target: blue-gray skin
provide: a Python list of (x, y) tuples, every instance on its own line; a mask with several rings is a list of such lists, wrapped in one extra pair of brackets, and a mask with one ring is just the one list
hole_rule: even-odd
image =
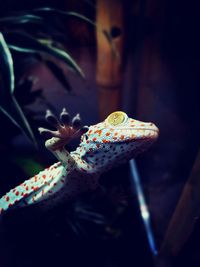
[[(129, 118), (124, 112), (118, 111), (109, 115), (105, 121), (89, 127), (81, 127), (80, 118), (79, 114), (70, 122), (69, 115), (64, 108), (60, 116), (60, 121), (49, 111), (47, 111), (46, 118), (48, 122), (56, 128), (56, 132), (42, 128), (38, 128), (41, 134), (49, 138), (44, 145), (56, 156), (59, 161), (53, 165), (11, 190), (0, 199), (0, 214), (11, 208), (15, 208), (27, 206), (38, 203), (38, 207), (44, 208), (48, 208), (62, 201), (67, 201), (72, 199), (82, 192), (96, 189), (98, 185), (98, 179), (102, 173), (124, 162), (129, 160), (145, 150), (157, 139), (159, 131), (157, 127), (152, 123), (145, 123)], [(70, 153), (63, 147), (72, 140), (81, 136), (81, 142), (77, 149)]]

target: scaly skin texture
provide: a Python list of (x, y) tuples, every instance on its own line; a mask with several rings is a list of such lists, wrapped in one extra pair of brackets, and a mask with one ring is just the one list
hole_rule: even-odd
[[(0, 214), (11, 208), (21, 207), (34, 204), (38, 204), (38, 206), (48, 208), (62, 201), (67, 201), (72, 199), (82, 192), (96, 189), (98, 185), (98, 179), (102, 173), (134, 157), (148, 148), (158, 137), (158, 128), (152, 123), (145, 123), (129, 118), (124, 112), (118, 111), (110, 114), (105, 121), (89, 127), (80, 127), (80, 116), (77, 114), (70, 125), (69, 115), (64, 108), (60, 116), (61, 123), (49, 110), (46, 115), (46, 120), (57, 129), (56, 131), (40, 128), (40, 133), (51, 138), (46, 141), (45, 146), (60, 160), (58, 162), (11, 190), (0, 199)], [(65, 150), (64, 146), (74, 138), (81, 136), (81, 143), (75, 151), (69, 153)]]

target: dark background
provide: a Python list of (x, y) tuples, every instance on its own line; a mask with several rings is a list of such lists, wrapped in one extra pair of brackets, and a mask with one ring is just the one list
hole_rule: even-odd
[[(157, 245), (160, 246), (162, 239), (183, 187), (189, 175), (199, 148), (200, 127), (199, 123), (200, 107), (199, 102), (200, 66), (199, 17), (197, 4), (193, 1), (185, 3), (181, 1), (126, 1), (124, 3), (124, 21), (125, 25), (124, 46), (123, 82), (121, 89), (122, 95), (122, 109), (134, 118), (146, 121), (153, 121), (160, 128), (160, 136), (158, 141), (148, 152), (138, 157), (137, 162), (151, 216), (153, 229)], [(102, 192), (95, 193), (95, 196), (86, 194), (74, 203), (70, 204), (64, 204), (51, 212), (35, 218), (30, 214), (27, 218), (21, 219), (18, 213), (8, 217), (1, 228), (2, 266), (40, 266), (44, 265), (93, 266), (153, 266), (153, 258), (150, 251), (141, 220), (134, 192), (130, 193), (129, 169), (128, 164), (106, 174), (101, 180), (107, 194), (107, 198)], [(37, 99), (28, 106), (29, 111), (28, 116), (34, 113), (34, 118), (30, 123), (34, 129), (44, 124), (43, 115), (47, 107), (51, 108), (58, 114), (63, 106), (74, 116), (78, 111), (82, 116), (84, 124), (94, 124), (99, 121), (98, 98), (98, 86), (95, 79), (96, 61), (97, 54), (95, 32), (91, 27), (81, 23), (72, 22), (65, 25), (71, 37), (65, 46), (81, 67), (87, 77), (84, 81), (74, 74), (67, 71), (68, 78), (72, 89), (69, 94), (44, 65), (35, 62), (24, 72), (25, 76), (36, 75), (38, 79), (32, 90), (42, 89), (43, 99)], [(38, 136), (39, 149), (36, 149), (4, 115), (0, 115), (1, 126), (0, 131), (1, 138), (0, 143), (1, 160), (0, 165), (1, 170), (0, 191), (1, 195), (34, 173), (55, 161), (52, 155), (47, 152), (43, 146), (44, 140)], [(7, 1), (0, 4), (0, 15), (3, 16), (11, 12), (43, 6), (50, 6), (66, 10), (75, 10), (95, 20), (95, 2), (80, 1)], [(199, 266), (200, 262), (199, 253), (200, 246), (199, 239), (199, 225), (198, 220), (196, 227), (190, 239), (179, 254), (174, 260), (174, 266)], [(106, 220), (102, 226), (92, 220), (80, 220), (80, 215), (76, 209), (77, 205), (83, 208), (89, 205), (93, 212), (103, 215)], [(86, 236), (72, 229), (77, 221), (86, 232)], [(22, 103), (26, 94), (19, 95)], [(122, 212), (118, 212), (117, 206), (121, 208)], [(70, 145), (69, 149), (74, 149), (74, 145)]]

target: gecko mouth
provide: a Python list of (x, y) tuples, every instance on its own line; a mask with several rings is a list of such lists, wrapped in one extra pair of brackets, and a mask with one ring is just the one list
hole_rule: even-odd
[(159, 135), (159, 130), (155, 125), (155, 128), (151, 129), (153, 128), (133, 128), (135, 129), (128, 128), (123, 130), (123, 133), (129, 136), (133, 136), (140, 138), (140, 137), (143, 138), (142, 136), (144, 136), (144, 138), (151, 136), (155, 136), (155, 137)]
[(129, 131), (133, 132), (134, 131), (145, 130), (159, 132), (159, 128), (158, 130), (157, 126), (153, 125), (154, 126), (146, 127), (130, 127), (124, 128), (124, 131)]
[(101, 141), (98, 140), (93, 143), (100, 144), (106, 144), (104, 143), (110, 144), (114, 143), (118, 144), (131, 143), (137, 143), (138, 141), (138, 144), (143, 142), (148, 143), (152, 143), (157, 140), (157, 139), (159, 135), (159, 131), (155, 129), (156, 130), (150, 129), (141, 129), (136, 131), (136, 132), (132, 130), (127, 131), (124, 129), (122, 133), (121, 131), (119, 135), (118, 133), (118, 137), (114, 136), (113, 139), (105, 139)]

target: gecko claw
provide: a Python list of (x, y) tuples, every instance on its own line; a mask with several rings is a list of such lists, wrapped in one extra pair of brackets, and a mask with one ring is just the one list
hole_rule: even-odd
[(81, 121), (80, 114), (77, 114), (72, 120), (72, 125), (74, 129), (80, 129), (81, 125)]
[(68, 126), (70, 123), (70, 116), (68, 112), (67, 112), (65, 108), (64, 107), (60, 115), (60, 119), (62, 123), (66, 126)]

